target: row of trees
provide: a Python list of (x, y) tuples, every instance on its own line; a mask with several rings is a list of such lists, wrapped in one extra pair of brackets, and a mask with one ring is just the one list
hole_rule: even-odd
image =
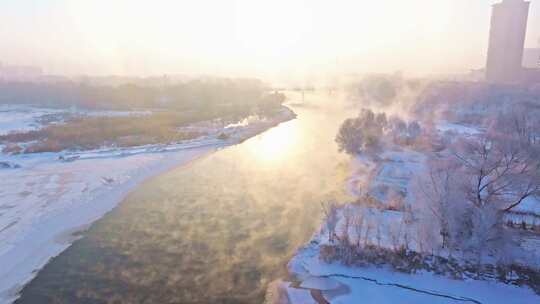
[(407, 122), (400, 118), (395, 116), (388, 118), (384, 112), (380, 113), (375, 113), (369, 109), (362, 109), (359, 115), (355, 118), (345, 120), (341, 126), (336, 137), (336, 141), (340, 152), (345, 152), (352, 155), (356, 155), (364, 151), (378, 148), (384, 135), (389, 138), (395, 143), (408, 145), (414, 143), (422, 134), (422, 129), (419, 123), (416, 121)]
[[(525, 201), (540, 196), (540, 118), (538, 111), (528, 106), (516, 106), (513, 111), (505, 112), (483, 119), (484, 132), (474, 136), (467, 136), (452, 134), (451, 139), (445, 138), (446, 134), (437, 133), (433, 123), (426, 123), (423, 129), (417, 121), (407, 122), (395, 117), (388, 118), (384, 113), (375, 113), (370, 110), (362, 110), (358, 117), (346, 120), (342, 125), (336, 138), (340, 151), (355, 155), (377, 148), (382, 140), (391, 141), (396, 144), (403, 145), (443, 142), (444, 146), (435, 153), (429, 153), (430, 157), (425, 172), (419, 172), (412, 184), (410, 194), (413, 198), (414, 204), (404, 212), (418, 230), (414, 233), (416, 244), (421, 244), (422, 250), (431, 251), (442, 249), (452, 252), (473, 253), (480, 259), (487, 253), (503, 259), (510, 258), (516, 251), (518, 241), (515, 232), (505, 226), (505, 215), (519, 207)], [(335, 229), (336, 211), (326, 212), (326, 223), (330, 223), (329, 232)]]
[(252, 79), (237, 79), (211, 78), (194, 80), (159, 86), (153, 85), (146, 86), (139, 84), (124, 84), (116, 86), (92, 85), (70, 81), (53, 83), (14, 83), (0, 82), (0, 103), (11, 104), (31, 104), (49, 107), (75, 107), (87, 109), (99, 109), (128, 110), (136, 108), (162, 108), (185, 111), (192, 110), (203, 112), (228, 111), (228, 112), (241, 111), (248, 109), (273, 107), (282, 103), (286, 97), (282, 94), (272, 94), (261, 81)]

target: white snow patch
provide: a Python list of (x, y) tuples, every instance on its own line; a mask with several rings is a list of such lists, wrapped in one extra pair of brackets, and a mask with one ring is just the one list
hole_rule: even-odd
[(14, 105), (0, 105), (0, 136), (15, 131), (26, 131), (37, 130), (43, 126), (38, 121), (39, 118), (45, 116), (45, 115), (62, 113), (64, 111), (61, 110), (38, 108), (28, 106)]
[(466, 135), (474, 135), (481, 134), (482, 132), (479, 128), (472, 126), (468, 126), (460, 124), (448, 122), (442, 122), (437, 125), (437, 129), (441, 132), (443, 133), (448, 132), (453, 132), (457, 134)]

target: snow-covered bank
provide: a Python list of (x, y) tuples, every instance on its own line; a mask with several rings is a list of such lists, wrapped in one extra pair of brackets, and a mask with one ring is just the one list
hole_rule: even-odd
[[(33, 278), (39, 270), (53, 257), (58, 255), (74, 241), (73, 233), (83, 230), (112, 209), (135, 187), (145, 180), (175, 167), (184, 165), (193, 160), (221, 148), (235, 144), (295, 117), (294, 113), (288, 109), (284, 109), (272, 119), (259, 120), (249, 124), (226, 131), (228, 139), (220, 140), (213, 136), (173, 145), (151, 146), (126, 149), (113, 149), (72, 153), (50, 153), (10, 156), (4, 155), (0, 156), (0, 161), (21, 166), (17, 168), (0, 169), (0, 178), (4, 181), (0, 185), (0, 303), (9, 303), (15, 300), (21, 287)], [(59, 161), (61, 156), (71, 161)]]
[[(304, 289), (319, 290), (325, 300), (331, 303), (372, 303), (383, 304), (404, 303), (427, 304), (458, 303), (495, 304), (499, 303), (514, 304), (539, 303), (540, 297), (527, 287), (520, 287), (492, 281), (466, 280), (455, 280), (429, 273), (406, 274), (393, 271), (386, 268), (367, 267), (363, 268), (346, 266), (336, 263), (326, 263), (319, 258), (318, 243), (312, 242), (298, 252), (289, 264), (289, 271), (294, 274), (300, 283), (297, 289), (285, 283), (281, 286), (284, 293), (289, 294), (289, 303), (321, 303), (314, 300), (312, 296), (313, 292), (306, 292)], [(339, 288), (348, 292), (335, 292)]]
[[(357, 199), (342, 206), (332, 202), (323, 203), (324, 224), (306, 246), (298, 251), (289, 264), (290, 282), (276, 282), (271, 293), (280, 299), (274, 303), (523, 303), (540, 303), (538, 236), (528, 227), (522, 231), (511, 229), (501, 221), (496, 223), (499, 235), (508, 234), (504, 244), (498, 248), (482, 242), (482, 238), (470, 239), (466, 245), (457, 241), (449, 246), (445, 223), (458, 213), (445, 212), (458, 210), (463, 197), (455, 198), (443, 213), (435, 207), (452, 199), (451, 194), (457, 192), (453, 187), (446, 193), (438, 192), (446, 185), (467, 185), (469, 175), (461, 175), (459, 183), (454, 179), (442, 179), (443, 183), (437, 183), (435, 172), (446, 172), (457, 169), (449, 166), (435, 167), (454, 154), (446, 148), (458, 139), (466, 138), (470, 144), (481, 140), (483, 135), (480, 129), (476, 133), (473, 127), (465, 128), (458, 124), (445, 124), (444, 129), (432, 124), (424, 140), (411, 143), (397, 141), (393, 135), (383, 139), (379, 145), (365, 148), (358, 156), (354, 146), (349, 152), (353, 157), (353, 175), (348, 181), (347, 188)], [(354, 123), (360, 124), (374, 115), (347, 121), (340, 132), (342, 147), (349, 148), (346, 144), (366, 135), (354, 127)], [(474, 218), (471, 231), (477, 233), (483, 220)], [(536, 200), (522, 206), (527, 210), (536, 205)], [(456, 234), (452, 237), (467, 239), (467, 233)], [(350, 139), (346, 137), (349, 131), (360, 136)], [(440, 193), (442, 198), (429, 196), (433, 193)], [(468, 212), (474, 212), (473, 208), (462, 208)], [(431, 193), (429, 186), (437, 188)]]
[[(338, 211), (338, 221), (336, 225), (336, 235), (343, 235), (346, 207), (354, 214), (363, 210), (363, 221), (366, 225), (367, 230), (357, 232), (357, 225), (348, 231), (352, 243), (361, 242), (361, 238), (368, 238), (371, 248), (365, 248), (365, 260), (359, 260), (348, 264), (339, 260), (329, 260), (323, 256), (329, 247), (337, 244), (329, 241), (326, 223), (312, 238), (308, 244), (298, 250), (288, 265), (291, 282), (276, 282), (269, 299), (277, 304), (332, 303), (344, 303), (351, 304), (362, 303), (391, 304), (395, 303), (436, 304), (442, 303), (511, 304), (521, 304), (536, 303), (540, 301), (540, 296), (531, 288), (520, 282), (519, 274), (512, 272), (504, 274), (506, 281), (500, 282), (500, 272), (481, 276), (468, 266), (461, 268), (468, 269), (461, 278), (453, 277), (444, 266), (452, 264), (450, 270), (460, 268), (448, 260), (441, 262), (428, 259), (421, 261), (418, 256), (411, 258), (399, 256), (400, 261), (396, 262), (399, 252), (393, 256), (384, 253), (384, 248), (391, 249), (395, 244), (395, 230), (403, 220), (401, 212), (368, 208), (356, 205), (347, 205)], [(417, 250), (416, 238), (411, 236), (410, 250)], [(369, 227), (377, 227), (375, 235), (368, 236)], [(407, 265), (406, 259), (411, 259), (413, 265)], [(396, 270), (396, 264), (403, 270)], [(374, 251), (374, 247), (383, 249)], [(413, 270), (414, 266), (421, 268)]]

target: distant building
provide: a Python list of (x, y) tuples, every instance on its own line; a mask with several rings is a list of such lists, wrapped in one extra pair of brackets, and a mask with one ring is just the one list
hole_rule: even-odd
[(493, 5), (489, 43), (486, 70), (486, 77), (487, 81), (497, 83), (514, 83), (521, 82), (522, 74), (522, 65), (526, 32), (529, 7), (530, 3), (523, 0), (503, 0), (502, 2)]

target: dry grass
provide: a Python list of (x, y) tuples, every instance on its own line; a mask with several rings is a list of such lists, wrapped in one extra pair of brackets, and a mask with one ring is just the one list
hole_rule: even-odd
[(8, 151), (3, 152), (17, 153), (22, 151), (12, 148), (17, 143), (30, 142), (23, 152), (27, 153), (50, 152), (56, 152), (64, 150), (77, 150), (94, 149), (106, 146), (115, 146), (126, 147), (160, 143), (171, 143), (198, 137), (204, 134), (192, 132), (179, 132), (177, 128), (193, 121), (193, 117), (180, 113), (155, 113), (151, 115), (139, 117), (84, 117), (71, 120), (64, 124), (50, 125), (41, 130), (16, 133), (0, 136), (0, 141), (8, 144)]

